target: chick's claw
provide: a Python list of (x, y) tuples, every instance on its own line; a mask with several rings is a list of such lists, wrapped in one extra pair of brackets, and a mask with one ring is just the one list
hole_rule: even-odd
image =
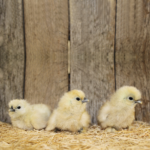
[(127, 129), (130, 131), (133, 130), (134, 126), (130, 125)]
[(117, 130), (114, 128), (109, 127), (105, 129), (106, 132), (111, 133), (115, 133)]
[(84, 127), (79, 130), (77, 131), (80, 133), (86, 133), (87, 132), (87, 128)]

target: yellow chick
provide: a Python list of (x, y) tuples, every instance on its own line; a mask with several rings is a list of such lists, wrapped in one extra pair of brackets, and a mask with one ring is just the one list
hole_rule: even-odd
[(100, 109), (98, 115), (98, 121), (102, 128), (102, 129), (106, 129), (106, 131), (111, 132), (115, 132), (116, 130), (120, 130), (124, 128), (129, 128), (135, 118), (135, 107), (137, 103), (143, 104), (142, 103), (140, 99), (141, 99), (141, 95), (140, 91), (136, 88), (132, 86), (123, 86), (114, 93), (111, 98), (109, 102), (108, 100)]
[(29, 104), (26, 100), (18, 99), (14, 99), (16, 100), (11, 100), (9, 103), (9, 115), (11, 119), (12, 125), (19, 128), (26, 130), (39, 129), (45, 128), (47, 125), (48, 120), (50, 116), (51, 112), (49, 107), (43, 104), (35, 104), (33, 105)]
[(85, 94), (80, 90), (73, 90), (64, 94), (60, 100), (58, 106), (58, 108), (54, 110), (49, 120), (48, 125), (46, 128), (46, 130), (53, 130), (56, 128), (62, 130), (68, 130), (74, 132), (80, 131), (82, 132), (86, 130), (89, 126), (90, 122), (90, 117), (87, 111), (86, 110), (86, 102), (88, 102), (88, 99), (85, 98)]

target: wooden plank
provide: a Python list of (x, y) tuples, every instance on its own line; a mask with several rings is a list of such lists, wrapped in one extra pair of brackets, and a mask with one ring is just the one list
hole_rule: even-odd
[(145, 121), (150, 122), (150, 93), (149, 89), (150, 81), (150, 66), (149, 62), (150, 58), (150, 7), (150, 1), (148, 0), (118, 0), (117, 3), (117, 13), (116, 36), (116, 84), (117, 88), (118, 88), (123, 85), (131, 85), (135, 86), (139, 89), (141, 90), (143, 97), (144, 102), (142, 106), (138, 106), (136, 109), (136, 119)]
[(8, 102), (12, 99), (19, 98), (23, 98), (24, 80), (24, 45), (23, 24), (23, 17), (22, 0), (0, 0), (0, 121), (6, 122), (10, 122), (10, 118), (8, 116)]
[(46, 104), (50, 104), (53, 109), (55, 107), (59, 99), (68, 89), (68, 52), (67, 48), (68, 42), (68, 0), (44, 0), (46, 1), (38, 0), (24, 0), (25, 20), (25, 27), (26, 49), (26, 73), (25, 78), (26, 76), (25, 89), (25, 99), (33, 103), (38, 103), (42, 102)]
[(96, 123), (97, 113), (100, 107), (109, 97), (113, 93), (115, 89), (114, 70), (114, 47), (115, 25), (115, 0), (81, 0), (83, 1), (77, 0), (70, 0), (71, 30), (71, 89), (79, 89), (83, 90), (89, 99), (91, 100), (88, 105), (88, 109), (92, 119), (92, 123)]

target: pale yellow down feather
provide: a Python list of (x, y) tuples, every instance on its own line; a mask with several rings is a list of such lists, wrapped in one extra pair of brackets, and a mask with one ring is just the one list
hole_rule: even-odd
[[(141, 100), (141, 95), (140, 91), (136, 88), (132, 86), (123, 86), (114, 93), (111, 97), (110, 101), (107, 101), (100, 109), (98, 115), (98, 121), (102, 128), (105, 129), (109, 128), (111, 132), (112, 131), (115, 129), (115, 130), (119, 130), (123, 128), (127, 128), (131, 125), (135, 118), (135, 107), (137, 103), (141, 103), (140, 98)], [(132, 99), (133, 97), (133, 100), (129, 100)]]
[[(26, 130), (38, 129), (42, 129), (46, 127), (47, 125), (47, 123), (51, 113), (50, 109), (47, 105), (41, 104), (37, 104), (31, 105), (25, 100), (20, 99), (16, 99), (9, 102), (9, 115), (11, 119), (12, 125), (19, 128)], [(18, 106), (22, 108), (18, 109)], [(13, 107), (13, 111), (12, 109)]]
[[(69, 92), (64, 94), (60, 100), (58, 106), (58, 108), (54, 110), (49, 120), (48, 125), (46, 129), (47, 130), (53, 130), (56, 128), (63, 130), (67, 130), (75, 132), (81, 130), (82, 128), (86, 129), (88, 128), (91, 121), (90, 122), (90, 117), (87, 111), (86, 110), (86, 103), (82, 103), (85, 97), (85, 95), (82, 91), (78, 90), (73, 90)], [(80, 100), (76, 100), (77, 97), (81, 99)]]

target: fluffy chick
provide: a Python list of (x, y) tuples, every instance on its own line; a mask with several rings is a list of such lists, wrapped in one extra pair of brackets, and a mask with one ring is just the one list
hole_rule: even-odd
[(136, 88), (132, 86), (123, 86), (114, 93), (111, 98), (109, 102), (108, 100), (100, 109), (98, 115), (98, 121), (102, 128), (102, 129), (106, 129), (109, 132), (113, 132), (117, 130), (120, 130), (124, 128), (128, 128), (132, 123), (135, 118), (135, 107), (137, 103), (142, 103), (140, 99), (141, 99), (141, 95), (140, 91)]
[(9, 103), (9, 115), (11, 119), (12, 125), (19, 128), (26, 130), (39, 129), (45, 128), (47, 125), (48, 120), (50, 116), (51, 112), (49, 107), (43, 104), (35, 104), (33, 105), (29, 104), (26, 100), (18, 99), (14, 99), (16, 100), (11, 100)]
[(85, 98), (85, 94), (80, 90), (73, 90), (64, 94), (60, 100), (58, 106), (58, 108), (54, 110), (49, 120), (46, 130), (52, 130), (56, 128), (62, 130), (68, 130), (74, 132), (81, 131), (82, 129), (82, 132), (87, 130), (86, 129), (89, 127), (90, 121), (90, 117), (87, 111), (86, 110), (86, 102), (88, 102), (88, 99)]

